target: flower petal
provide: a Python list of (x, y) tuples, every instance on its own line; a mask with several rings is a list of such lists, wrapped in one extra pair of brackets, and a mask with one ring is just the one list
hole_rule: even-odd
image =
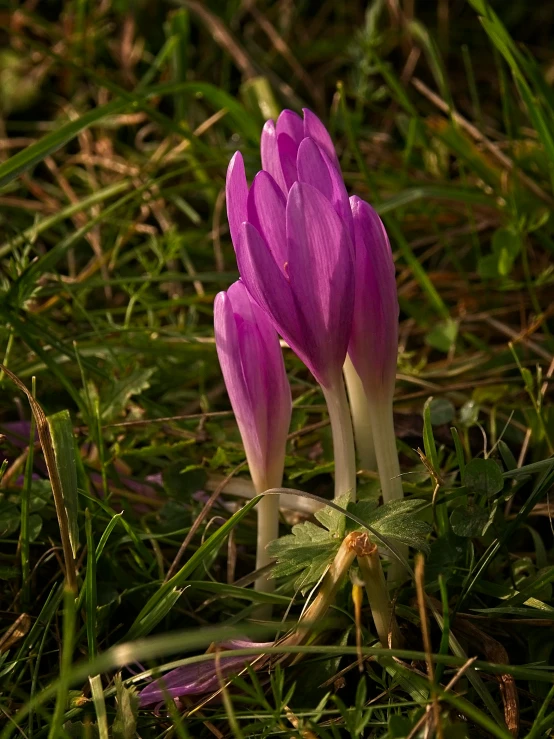
[(298, 150), (297, 159), (298, 180), (310, 184), (321, 192), (333, 205), (337, 213), (347, 228), (352, 242), (354, 238), (352, 213), (348, 196), (342, 176), (325, 153), (312, 138), (305, 138), (301, 143)]
[(330, 135), (322, 122), (313, 112), (306, 108), (303, 109), (304, 119), (304, 136), (314, 139), (319, 146), (327, 155), (334, 166), (340, 173), (340, 167), (335, 149)]
[[(220, 687), (220, 681), (214, 660), (210, 660), (177, 668), (167, 673), (161, 678), (146, 686), (139, 694), (141, 706), (149, 705), (164, 700), (166, 694), (176, 697), (193, 694), (200, 694), (213, 691)], [(254, 670), (258, 669), (264, 664), (254, 655), (226, 657), (223, 650), (220, 655), (218, 668), (221, 676), (227, 677), (240, 672), (250, 662)], [(259, 643), (246, 640), (235, 639), (224, 642), (219, 646), (229, 650), (260, 647), (260, 654), (263, 654), (265, 648), (274, 646), (274, 642), (265, 642)]]
[(356, 269), (355, 305), (349, 354), (367, 392), (393, 392), (396, 372), (398, 345), (398, 316), (399, 312), (394, 263), (389, 241), (384, 227), (378, 215), (369, 204), (357, 197), (350, 199), (353, 214), (355, 237)]
[[(173, 670), (144, 688), (139, 694), (140, 705), (144, 706), (163, 701), (166, 695), (176, 698), (182, 696), (204, 694), (217, 690), (220, 686), (220, 678), (216, 670), (214, 660), (207, 662), (188, 665)], [(221, 677), (227, 677), (239, 673), (254, 658), (250, 656), (220, 657), (219, 664), (219, 672)]]
[(336, 374), (341, 372), (347, 349), (351, 329), (354, 284), (353, 263), (348, 233), (331, 204), (320, 191), (306, 183), (298, 182), (293, 185), (288, 197), (286, 225), (289, 256), (288, 272), (291, 290), (298, 307), (305, 343), (303, 350), (310, 358), (311, 368), (319, 382), (327, 386), (336, 379)]
[(277, 142), (279, 157), (285, 183), (286, 187), (285, 194), (298, 179), (296, 162), (297, 162), (298, 143), (292, 137), (285, 133), (278, 135)]
[(278, 116), (276, 127), (277, 146), (279, 158), (285, 184), (284, 192), (286, 193), (297, 179), (296, 162), (298, 147), (301, 141), (304, 137), (304, 127), (302, 119), (297, 114), (290, 110), (286, 109)]
[(283, 192), (287, 192), (287, 190), (281, 167), (277, 145), (277, 135), (275, 125), (272, 120), (268, 120), (264, 125), (261, 136), (261, 154), (262, 168), (271, 175)]
[(226, 195), (227, 213), (231, 237), (236, 250), (237, 247), (239, 228), (241, 223), (247, 219), (247, 208), (248, 186), (246, 178), (243, 158), (240, 152), (236, 152), (232, 158), (227, 169), (226, 184)]
[(254, 301), (266, 312), (277, 331), (312, 371), (311, 361), (303, 349), (305, 345), (304, 328), (299, 321), (297, 305), (286, 275), (276, 263), (266, 243), (254, 226), (249, 223), (243, 223), (241, 231), (240, 243), (237, 259), (241, 277)]
[[(253, 474), (263, 474), (265, 462), (266, 434), (265, 423), (261, 422), (255, 411), (260, 407), (258, 398), (253, 397), (243, 370), (243, 360), (242, 356), (244, 340), (243, 336), (239, 334), (232, 297), (222, 292), (217, 295), (214, 304), (214, 329), (217, 352), (226, 387), (239, 428), (250, 467)], [(235, 294), (235, 302), (240, 297)]]
[(298, 146), (304, 137), (304, 125), (301, 117), (298, 114), (288, 109), (282, 111), (277, 120), (276, 130), (277, 136), (283, 134), (287, 134), (296, 144)]
[(247, 220), (255, 227), (265, 240), (278, 266), (284, 271), (284, 266), (287, 261), (285, 218), (286, 201), (283, 193), (273, 178), (266, 171), (261, 171), (255, 177), (248, 195), (247, 208)]

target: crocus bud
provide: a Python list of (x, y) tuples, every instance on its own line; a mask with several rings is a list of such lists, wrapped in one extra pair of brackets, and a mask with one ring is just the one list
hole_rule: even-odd
[(399, 310), (395, 277), (395, 269), (390, 244), (383, 224), (376, 212), (368, 203), (354, 195), (350, 200), (353, 218), (355, 238), (355, 270), (356, 278), (354, 314), (349, 349), (349, 355), (356, 370), (362, 381), (367, 397), (375, 397), (390, 402), (394, 389), (398, 347), (398, 320)]
[(257, 174), (250, 189), (247, 184), (242, 156), (237, 151), (230, 163), (227, 176), (227, 208), (231, 234), (242, 279), (254, 299), (268, 314), (277, 330), (308, 367), (323, 387), (335, 385), (345, 359), (352, 319), (354, 276), (353, 222), (347, 194), (330, 136), (315, 114), (304, 110), (304, 120), (291, 111), (283, 111), (275, 125), (269, 120), (262, 134), (262, 171)]
[[(233, 410), (238, 424), (256, 493), (282, 486), (286, 442), (292, 410), (291, 394), (278, 337), (266, 314), (252, 299), (242, 281), (237, 281), (227, 291), (217, 294), (214, 306), (214, 323), (216, 346), (223, 375)], [(266, 550), (267, 544), (278, 536), (279, 496), (266, 496), (257, 504), (258, 522), (256, 568), (263, 568), (272, 561)], [(256, 590), (271, 591), (275, 584), (265, 574), (256, 579)]]
[(286, 442), (292, 410), (290, 387), (287, 379), (278, 337), (267, 316), (251, 298), (242, 282), (238, 281), (231, 286), (228, 291), (219, 293), (216, 297), (214, 307), (214, 322), (216, 347), (227, 390), (242, 438), (252, 478), (257, 492), (280, 486), (282, 480)]

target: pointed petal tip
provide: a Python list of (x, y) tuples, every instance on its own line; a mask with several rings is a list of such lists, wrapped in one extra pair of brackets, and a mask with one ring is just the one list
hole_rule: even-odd
[(228, 172), (233, 170), (238, 164), (238, 166), (242, 165), (243, 170), (244, 168), (244, 160), (241, 152), (238, 149), (233, 155), (230, 160), (228, 166)]

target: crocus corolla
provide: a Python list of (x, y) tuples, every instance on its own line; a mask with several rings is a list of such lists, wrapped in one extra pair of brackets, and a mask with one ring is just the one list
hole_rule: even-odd
[(353, 217), (355, 238), (355, 259), (356, 269), (355, 306), (349, 348), (349, 355), (360, 377), (367, 395), (380, 396), (389, 401), (394, 391), (398, 348), (398, 321), (399, 311), (394, 264), (390, 244), (383, 223), (373, 208), (366, 202), (354, 195), (350, 200)]
[[(257, 493), (281, 486), (287, 437), (292, 409), (291, 394), (278, 337), (266, 314), (252, 299), (242, 281), (237, 281), (227, 291), (216, 295), (214, 307), (214, 326), (217, 351), (226, 387), (241, 435), (252, 479)], [(265, 550), (267, 543), (278, 537), (278, 496), (267, 496), (258, 503), (258, 525), (257, 568), (267, 565), (271, 560)], [(264, 577), (257, 581), (258, 589), (268, 590), (272, 583)]]
[(304, 111), (304, 120), (290, 111), (283, 111), (275, 126), (271, 121), (265, 124), (262, 136), (262, 167), (248, 188), (242, 156), (237, 152), (229, 164), (226, 187), (228, 219), (241, 277), (253, 298), (265, 311), (280, 334), (311, 371), (322, 387), (328, 405), (334, 440), (335, 458), (336, 496), (349, 491), (355, 497), (355, 465), (350, 417), (341, 373), (350, 337), (354, 302), (354, 269), (353, 220), (346, 191), (330, 136), (319, 119), (309, 111)]

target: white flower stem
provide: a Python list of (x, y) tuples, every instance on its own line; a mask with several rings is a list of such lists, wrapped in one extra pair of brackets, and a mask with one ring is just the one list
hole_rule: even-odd
[(375, 432), (374, 439), (376, 458), (384, 503), (403, 498), (403, 492), (393, 419), (392, 402), (384, 402), (367, 396), (367, 403), (372, 424)]
[[(376, 392), (374, 396), (366, 396), (369, 412), (374, 433), (374, 441), (377, 464), (384, 504), (403, 498), (403, 490), (396, 441), (393, 416), (392, 398), (385, 399)], [(397, 560), (393, 558), (389, 570), (389, 578), (396, 581), (402, 579), (406, 573), (403, 565)], [(408, 548), (401, 544), (399, 551), (407, 558)]]
[(347, 355), (343, 369), (350, 405), (358, 459), (362, 469), (369, 471), (375, 471), (377, 467), (372, 427), (366, 395), (360, 378), (349, 356)]
[(335, 468), (335, 499), (349, 491), (352, 502), (356, 500), (356, 469), (354, 441), (350, 411), (343, 378), (340, 374), (338, 378), (330, 387), (321, 387), (327, 404), (332, 431)]
[(401, 642), (401, 638), (396, 619), (393, 612), (388, 590), (383, 571), (377, 546), (373, 544), (373, 548), (368, 554), (358, 557), (358, 563), (365, 586), (376, 630), (381, 643), (384, 647), (397, 648)]
[[(266, 548), (269, 543), (278, 538), (279, 524), (279, 495), (267, 495), (262, 498), (257, 505), (257, 536), (256, 569), (260, 569), (270, 564), (273, 560), (268, 554)], [(255, 590), (262, 592), (272, 592), (275, 588), (275, 581), (268, 578), (268, 572), (255, 579)], [(260, 494), (269, 489), (281, 486), (283, 476), (279, 475), (275, 479), (264, 481), (259, 481), (255, 484), (256, 494)], [(264, 608), (264, 613), (271, 614), (271, 607)], [(263, 612), (261, 608), (257, 616)]]

